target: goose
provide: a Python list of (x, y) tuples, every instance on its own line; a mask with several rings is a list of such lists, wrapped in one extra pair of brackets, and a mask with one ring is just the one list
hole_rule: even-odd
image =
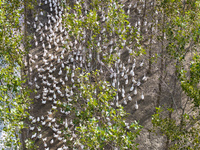
[(135, 75), (134, 71), (135, 70), (131, 69), (130, 74), (132, 77)]
[[(42, 46), (45, 50), (45, 45), (46, 44), (42, 43)], [(44, 50), (44, 52), (45, 52), (45, 51)]]
[(46, 76), (43, 75), (42, 79), (43, 77), (43, 80), (45, 80), (47, 79)]
[(37, 122), (39, 122), (40, 121), (40, 117), (37, 117)]
[(63, 81), (61, 77), (59, 81), (61, 84)]
[[(57, 134), (61, 134), (62, 133), (59, 129), (57, 132)], [(58, 125), (58, 127), (59, 127), (59, 126)]]
[(63, 93), (59, 90), (56, 91), (61, 95)]
[(134, 77), (132, 77), (132, 81), (133, 83), (137, 83)]
[(54, 106), (52, 103), (52, 109), (57, 109), (57, 106)]
[(132, 100), (132, 99), (130, 95), (128, 97), (129, 102), (130, 101)]
[(56, 48), (56, 51), (60, 50), (59, 49), (58, 45)]
[(57, 70), (56, 69), (55, 65), (54, 68), (51, 70), (53, 71)]
[(121, 76), (122, 77), (124, 77), (124, 71), (122, 71)]
[(53, 103), (56, 104), (57, 104), (57, 102), (54, 98)]
[(137, 95), (137, 88), (135, 88), (134, 93), (134, 95)]
[(41, 42), (43, 40), (43, 36), (41, 36), (40, 39)]
[(50, 42), (48, 48), (51, 49), (51, 45)]
[(40, 93), (39, 95), (35, 96), (36, 99), (39, 99), (40, 97)]
[(126, 79), (125, 84), (128, 84), (128, 79)]
[(38, 42), (36, 40), (35, 44), (36, 48), (38, 46)]
[[(28, 82), (28, 83), (31, 87), (33, 84), (32, 82)], [(31, 70), (30, 70), (31, 72), (33, 71)]]
[(72, 69), (75, 70), (76, 68), (75, 63), (73, 63)]
[(41, 128), (39, 127), (37, 128), (40, 133), (41, 129)]
[(41, 31), (41, 26), (37, 26), (39, 27), (36, 29), (36, 31), (37, 33), (40, 29)]
[(52, 7), (52, 3), (50, 1), (49, 6), (51, 9)]
[(64, 67), (64, 63), (62, 61), (61, 66), (63, 69)]
[(54, 92), (53, 97), (55, 100), (56, 98), (56, 94)]
[(50, 142), (50, 144), (53, 144), (54, 142), (53, 138)]
[(68, 127), (67, 119), (65, 119), (64, 126), (65, 124), (65, 128), (69, 128)]
[(62, 137), (58, 137), (58, 139), (60, 142), (63, 138)]
[(60, 63), (61, 61), (61, 59), (59, 57), (57, 60), (57, 63)]
[(42, 80), (42, 82), (45, 86), (47, 83), (47, 81)]
[(138, 86), (142, 85), (141, 84), (140, 80), (138, 80), (137, 85)]
[(54, 117), (51, 121), (52, 123), (56, 121), (56, 119)]
[(31, 137), (31, 139), (35, 138), (37, 135), (37, 133), (34, 133)]
[(74, 62), (74, 58), (72, 56), (70, 60), (72, 62)]
[(36, 128), (34, 126), (29, 128), (31, 129), (30, 130), (32, 131)]
[(138, 105), (136, 100), (135, 109), (137, 110), (139, 106)]
[(140, 64), (140, 66), (141, 68), (144, 64), (144, 58), (143, 60)]
[(48, 97), (48, 100), (51, 101), (54, 99), (52, 97)]
[(50, 123), (49, 121), (48, 126), (51, 127), (51, 122)]
[(71, 82), (74, 83), (74, 79), (72, 78), (71, 77)]
[(35, 59), (38, 59), (38, 57), (39, 56), (35, 55)]
[(141, 99), (144, 100), (144, 95), (142, 91)]
[(52, 130), (55, 132), (58, 130), (59, 129), (57, 129), (53, 126)]
[(53, 118), (49, 116), (48, 116), (47, 120), (51, 121)]
[(119, 99), (119, 96), (117, 94), (116, 96), (116, 101), (120, 100)]
[(46, 100), (43, 100), (42, 98), (42, 104), (46, 104)]
[(36, 62), (31, 58), (30, 57), (30, 62), (34, 64)]
[(59, 75), (63, 74), (62, 73), (61, 67), (60, 70), (58, 74)]
[(41, 121), (41, 122), (43, 126), (47, 123), (45, 121)]
[(128, 79), (128, 75), (126, 73), (124, 76), (124, 79)]
[(36, 123), (36, 119), (33, 119), (31, 123)]
[(31, 58), (32, 58), (32, 55), (30, 54), (27, 55)]
[[(68, 146), (64, 145), (63, 148), (65, 150), (69, 149), (68, 148)], [(82, 150), (84, 148), (83, 146)], [(64, 143), (65, 143), (65, 142), (64, 141)]]
[(41, 116), (41, 120), (44, 120), (44, 116)]
[(42, 138), (42, 134), (39, 134), (38, 137), (40, 140)]
[(124, 99), (124, 104), (127, 105), (127, 101), (125, 100)]
[(33, 26), (36, 30), (36, 23), (34, 23)]
[(60, 135), (53, 133), (53, 137), (56, 138)]
[(66, 74), (65, 79), (65, 81), (68, 81), (68, 78)]
[(125, 98), (125, 93), (122, 93), (122, 97)]
[(47, 141), (47, 137), (43, 138), (42, 137), (43, 142)]
[(70, 95), (72, 96), (73, 95), (73, 91), (71, 87)]
[(131, 60), (129, 56), (128, 61), (128, 63), (131, 63)]
[(54, 29), (55, 32), (58, 32), (58, 28), (56, 26)]
[[(38, 76), (40, 78), (42, 78), (44, 76), (39, 73)], [(38, 72), (40, 69), (39, 67)]]
[(147, 78), (145, 73), (142, 79), (143, 81), (147, 81)]
[(34, 118), (34, 117), (30, 115), (29, 118), (31, 120), (35, 119)]
[(130, 89), (130, 91), (133, 91), (134, 87), (134, 85), (133, 83)]
[(64, 55), (62, 53), (60, 57), (62, 59), (64, 59)]
[(51, 20), (49, 18), (48, 20), (48, 24), (51, 24)]

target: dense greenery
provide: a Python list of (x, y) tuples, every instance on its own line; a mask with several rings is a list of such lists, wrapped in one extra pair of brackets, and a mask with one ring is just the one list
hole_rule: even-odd
[[(115, 89), (97, 76), (97, 71), (91, 77), (90, 74), (85, 73), (84, 77), (76, 77), (83, 81), (81, 85), (77, 83), (77, 86), (81, 91), (74, 94), (82, 93), (82, 99), (83, 103), (81, 107), (82, 110), (78, 110), (76, 102), (81, 98), (72, 96), (74, 100), (71, 104), (57, 103), (66, 110), (71, 110), (71, 114), (75, 113), (74, 124), (74, 132), (70, 131), (68, 126), (65, 126), (65, 130), (64, 133), (67, 139), (68, 147), (72, 148), (81, 146), (93, 149), (107, 147), (115, 148), (130, 149), (136, 148), (135, 140), (140, 130), (141, 126), (134, 122), (129, 124), (125, 122), (125, 117), (127, 114), (121, 105), (117, 104), (116, 109), (111, 104), (115, 97)], [(20, 136), (21, 129), (26, 128), (24, 125), (24, 119), (28, 116), (27, 109), (29, 101), (28, 99), (29, 93), (23, 89), (23, 84), (26, 82), (21, 80), (22, 59), (26, 53), (22, 51), (22, 47), (27, 48), (27, 44), (26, 25), (25, 28), (25, 36), (21, 30), (22, 26), (19, 21), (23, 14), (24, 9), (20, 9), (27, 6), (26, 2), (20, 1), (8, 2), (10, 1), (1, 1), (1, 13), (2, 23), (1, 30), (3, 31), (1, 37), (1, 55), (5, 65), (1, 68), (1, 89), (2, 87), (1, 94), (1, 119), (5, 125), (4, 130), (6, 132), (7, 138), (4, 142), (5, 147), (19, 149), (20, 147)], [(100, 32), (100, 18), (97, 18), (98, 4), (95, 0), (92, 7), (97, 9), (90, 9), (85, 20), (81, 21), (81, 6), (78, 2), (73, 8), (76, 13), (71, 13), (71, 8), (67, 6), (66, 14), (64, 15), (68, 32), (69, 32), (70, 38), (65, 41), (68, 42), (72, 42), (74, 38), (78, 40), (83, 36), (81, 28), (91, 29), (91, 39), (87, 41), (88, 47), (89, 49), (97, 48), (99, 55), (104, 57), (103, 62), (107, 65), (113, 65), (113, 62), (119, 60), (119, 53), (117, 56), (117, 51), (114, 52), (115, 56), (110, 53), (110, 55), (105, 55), (106, 51), (102, 51), (99, 48), (99, 43), (96, 42), (96, 37)], [(107, 10), (106, 21), (103, 25), (107, 33), (115, 35), (119, 40), (113, 49), (123, 48), (128, 38), (132, 40), (137, 36), (139, 41), (139, 32), (136, 34), (131, 27), (123, 10), (121, 5), (116, 1), (107, 1), (107, 6), (102, 2), (102, 10), (104, 6)], [(36, 148), (33, 140), (28, 139), (25, 141), (27, 149), (32, 149)], [(105, 45), (109, 43), (107, 34), (103, 34), (102, 40)], [(96, 86), (92, 85), (88, 79), (95, 76), (96, 80)], [(97, 91), (97, 97), (94, 99), (93, 91)], [(139, 50), (141, 48), (138, 42), (137, 46)], [(87, 59), (88, 63), (90, 63), (92, 59)], [(101, 114), (96, 115), (97, 111)], [(99, 58), (94, 61), (100, 61)], [(87, 103), (83, 102), (87, 99)], [(134, 51), (130, 51), (132, 54)], [(11, 3), (14, 5), (9, 5)]]
[[(103, 148), (106, 146), (112, 149), (116, 148), (125, 149), (131, 149), (136, 148), (135, 140), (140, 131), (141, 126), (136, 123), (138, 122), (128, 123), (125, 120), (128, 114), (124, 110), (124, 109), (121, 105), (117, 108), (113, 108), (111, 104), (115, 101), (115, 95), (116, 97), (115, 89), (111, 86), (109, 82), (105, 82), (101, 81), (101, 79), (99, 75), (99, 71), (96, 71), (91, 74), (90, 73), (82, 74), (80, 78), (81, 82), (82, 83), (77, 85), (81, 93), (77, 92), (77, 96), (74, 99), (75, 102), (80, 100), (87, 101), (87, 103), (83, 103), (78, 107), (74, 108), (76, 112), (75, 122), (78, 126), (76, 128), (78, 137), (76, 143), (82, 143), (86, 148), (93, 149)], [(91, 83), (89, 78), (94, 78), (94, 82)]]
[[(58, 103), (58, 105), (67, 111), (71, 111), (73, 118), (73, 132), (69, 130), (68, 124), (66, 125), (63, 132), (66, 136), (66, 142), (69, 148), (100, 149), (104, 148), (135, 149), (138, 147), (135, 141), (142, 127), (136, 122), (126, 123), (127, 114), (122, 106), (114, 101), (117, 94), (118, 85), (111, 85), (107, 80), (98, 65), (92, 68), (91, 63), (96, 64), (100, 63), (104, 65), (106, 69), (112, 68), (120, 58), (119, 49), (130, 46), (129, 53), (133, 59), (140, 54), (147, 54), (141, 45), (142, 33), (138, 28), (133, 27), (129, 21), (129, 17), (125, 12), (123, 8), (124, 6), (116, 0), (110, 1), (106, 0), (102, 1), (92, 0), (87, 11), (82, 8), (83, 2), (65, 6), (65, 13), (63, 17), (64, 23), (69, 36), (64, 43), (64, 47), (68, 50), (70, 44), (75, 41), (77, 42), (86, 42), (87, 48), (85, 51), (85, 55), (88, 66), (84, 71), (77, 68), (75, 84), (77, 91), (70, 98), (74, 101), (67, 103)], [(152, 117), (153, 131), (162, 133), (166, 138), (166, 149), (199, 149), (199, 121), (200, 89), (200, 56), (199, 51), (200, 21), (200, 4), (199, 0), (157, 0), (153, 9), (158, 21), (153, 26), (158, 29), (157, 34), (152, 36), (162, 45), (159, 54), (155, 55), (161, 60), (160, 75), (159, 80), (160, 84), (159, 89), (161, 94), (161, 85), (164, 79), (163, 60), (168, 59), (174, 62), (175, 70), (176, 83), (180, 83), (183, 90), (187, 96), (187, 100), (178, 112), (175, 102), (172, 94), (172, 106), (167, 108), (159, 106), (160, 99), (157, 102), (156, 112)], [(21, 73), (21, 69), (23, 69), (23, 59), (25, 52), (21, 49), (26, 46), (20, 20), (24, 13), (24, 1), (18, 0), (0, 0), (0, 57), (1, 61), (0, 66), (0, 121), (4, 124), (3, 133), (6, 137), (1, 139), (6, 147), (20, 148), (20, 135), (21, 129), (25, 128), (24, 121), (28, 114), (27, 110), (30, 102), (28, 89), (24, 88), (25, 79), (22, 80)], [(186, 57), (188, 53), (192, 54), (192, 61), (189, 61), (189, 68), (185, 67), (188, 61)], [(191, 102), (195, 106), (187, 106), (192, 110), (192, 114), (186, 111), (186, 105)], [(101, 48), (106, 47), (112, 42), (116, 44), (109, 50)], [(29, 140), (29, 150), (35, 146)], [(85, 30), (89, 36), (88, 40), (84, 41), (86, 35)], [(97, 42), (99, 38), (103, 38), (101, 42)], [(95, 57), (90, 57), (91, 52)], [(72, 74), (70, 68), (68, 73)]]
[[(100, 2), (94, 1), (88, 4), (90, 8), (84, 8), (84, 1), (78, 1), (72, 6), (69, 5), (65, 6), (66, 12), (64, 15), (64, 23), (69, 35), (65, 43), (65, 49), (71, 50), (69, 46), (73, 39), (77, 40), (80, 43), (86, 44), (86, 48), (83, 48), (84, 58), (87, 63), (87, 67), (85, 69), (81, 68), (77, 68), (78, 72), (74, 72), (75, 76), (76, 86), (79, 90), (72, 96), (73, 101), (71, 102), (70, 111), (74, 110), (75, 116), (74, 122), (76, 126), (74, 130), (77, 137), (75, 141), (77, 145), (82, 145), (86, 149), (101, 149), (107, 147), (111, 149), (117, 148), (122, 149), (133, 149), (137, 148), (137, 144), (134, 142), (140, 130), (141, 126), (137, 124), (137, 122), (128, 123), (124, 120), (127, 115), (122, 106), (116, 103), (116, 87), (111, 85), (106, 79), (105, 73), (102, 73), (102, 68), (99, 68), (99, 63), (103, 64), (107, 67), (110, 68), (114, 66), (115, 62), (119, 61), (120, 57), (119, 49), (123, 49), (124, 46), (132, 44), (131, 40), (140, 40), (139, 32), (131, 26), (128, 20), (128, 15), (126, 15), (123, 9), (123, 5), (118, 3), (118, 1), (104, 1)], [(138, 42), (135, 46), (139, 49), (138, 54), (142, 52), (141, 46)], [(111, 42), (115, 43), (113, 47), (109, 50), (106, 48)], [(130, 52), (132, 57), (135, 58), (136, 51), (131, 50)], [(67, 68), (70, 75), (73, 71), (68, 68)], [(67, 133), (70, 135), (73, 137), (73, 133)], [(81, 47), (79, 44), (79, 48), (81, 51)], [(68, 89), (73, 85), (69, 85)]]
[[(199, 113), (198, 110), (200, 102), (200, 95), (199, 85), (200, 81), (199, 54), (199, 42), (200, 28), (199, 24), (200, 12), (199, 14), (200, 3), (198, 0), (184, 1), (178, 0), (176, 1), (161, 1), (160, 5), (157, 6), (157, 10), (164, 16), (163, 20), (167, 22), (166, 24), (160, 24), (160, 26), (164, 26), (164, 29), (161, 31), (165, 36), (162, 40), (166, 39), (166, 43), (165, 48), (169, 55), (170, 59), (175, 61), (174, 63), (176, 67), (175, 74), (179, 81), (181, 85), (182, 89), (188, 97), (186, 101), (181, 105), (181, 111), (178, 112), (177, 107), (174, 101), (174, 97), (172, 97), (173, 101), (171, 105), (172, 107), (165, 109), (161, 107), (156, 107), (156, 113), (152, 116), (153, 130), (155, 131), (159, 130), (167, 138), (166, 143), (166, 149), (199, 149), (199, 117), (198, 118)], [(185, 57), (191, 52), (192, 61), (190, 61)], [(191, 107), (191, 101), (195, 105)], [(188, 112), (189, 107), (192, 111)], [(175, 117), (172, 116), (176, 113)]]
[(4, 127), (2, 133), (5, 136), (1, 138), (1, 142), (3, 142), (6, 147), (15, 147), (19, 149), (20, 141), (20, 130), (25, 127), (23, 122), (27, 115), (27, 113), (25, 113), (25, 109), (27, 109), (28, 92), (22, 88), (23, 81), (21, 79), (21, 75), (20, 75), (23, 53), (22, 49), (20, 47), (22, 43), (23, 35), (21, 31), (20, 20), (22, 13), (23, 15), (23, 10), (21, 9), (22, 5), (22, 1), (17, 0), (13, 1), (1, 0), (0, 3), (0, 63), (0, 118), (0, 122), (4, 124)]

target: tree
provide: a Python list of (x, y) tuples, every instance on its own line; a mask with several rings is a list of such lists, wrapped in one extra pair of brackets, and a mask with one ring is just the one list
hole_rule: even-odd
[[(129, 1), (106, 0), (100, 1), (92, 0), (84, 1), (80, 0), (70, 1), (47, 0), (39, 1), (1, 1), (1, 38), (0, 50), (2, 58), (6, 65), (1, 70), (2, 112), (1, 117), (6, 125), (4, 129), (11, 138), (8, 148), (12, 143), (15, 148), (28, 149), (70, 149), (74, 148), (87, 149), (137, 149), (136, 138), (141, 130), (141, 126), (133, 120), (143, 111), (138, 110), (138, 105), (142, 106), (145, 111), (151, 107), (150, 102), (155, 101), (156, 111), (153, 118), (154, 131), (162, 133), (166, 138), (166, 149), (172, 148), (177, 149), (181, 147), (186, 148), (198, 148), (198, 135), (199, 129), (196, 114), (192, 115), (186, 111), (191, 106), (187, 104), (191, 101), (198, 107), (199, 89), (199, 53), (195, 54), (192, 64), (188, 70), (186, 66), (188, 52), (192, 52), (193, 48), (197, 48), (199, 39), (198, 13), (199, 1), (179, 1), (166, 0), (150, 1), (145, 0)], [(18, 20), (24, 13), (24, 25), (23, 36)], [(188, 96), (187, 100), (179, 94), (182, 88)], [(131, 118), (123, 109), (131, 110)], [(21, 75), (17, 75), (16, 67), (21, 70)], [(190, 142), (186, 139), (190, 135)], [(23, 52), (20, 44), (23, 43)], [(194, 109), (191, 113), (197, 113)], [(22, 144), (21, 148), (20, 145), (20, 137)], [(145, 67), (148, 61), (148, 68)], [(150, 94), (154, 95), (151, 99)]]
[[(18, 114), (19, 120), (13, 120), (14, 123), (24, 121), (26, 126), (22, 133), (23, 145), (25, 141), (27, 149), (33, 149), (38, 147), (42, 149), (57, 148), (59, 142), (62, 148), (68, 147), (64, 143), (71, 143), (70, 148), (81, 146), (94, 148), (103, 147), (120, 147), (132, 149), (135, 148), (134, 140), (138, 134), (140, 126), (135, 121), (130, 125), (124, 121), (126, 114), (119, 102), (119, 97), (121, 93), (125, 104), (127, 101), (127, 95), (124, 91), (124, 87), (119, 84), (125, 81), (129, 82), (127, 77), (129, 72), (125, 70), (126, 68), (120, 58), (122, 53), (127, 53), (128, 48), (129, 64), (135, 61), (136, 53), (140, 54), (142, 49), (139, 43), (140, 35), (137, 29), (133, 29), (127, 19), (129, 17), (124, 13), (123, 6), (116, 1), (107, 1), (101, 2), (93, 1), (84, 5), (84, 2), (68, 3), (61, 3), (58, 1), (53, 3), (45, 1), (38, 4), (33, 4), (34, 9), (29, 9), (29, 2), (24, 1), (24, 7), (19, 14), (24, 10), (25, 22), (24, 34), (25, 38), (24, 43), (25, 53), (22, 55), (14, 55), (21, 61), (26, 54), (26, 58), (23, 60), (24, 66), (20, 65), (23, 70), (23, 79), (27, 79), (25, 85), (31, 90), (30, 96), (33, 100), (28, 110), (26, 106), (22, 106), (28, 102), (23, 98), (16, 102), (15, 108), (20, 105), (20, 112), (27, 112), (25, 116)], [(88, 93), (88, 89), (78, 91), (80, 77), (75, 72), (75, 68), (80, 68), (81, 72), (90, 73), (96, 69), (100, 70), (100, 74), (101, 80), (97, 80), (99, 86), (97, 89), (97, 102), (102, 107), (98, 108), (95, 103), (92, 103), (92, 98), (87, 101), (84, 97), (81, 102), (84, 109), (80, 111), (81, 115), (77, 115), (78, 104), (72, 104), (78, 100), (74, 98), (78, 93), (90, 98), (92, 93)], [(95, 120), (97, 114), (85, 114), (84, 112), (92, 112), (92, 108), (103, 112), (98, 118), (104, 120), (99, 122)], [(108, 87), (106, 80), (113, 81), (112, 86), (117, 89), (117, 93), (115, 97), (113, 89)], [(88, 82), (80, 84), (84, 86), (86, 83), (88, 88), (93, 77), (89, 76)], [(87, 133), (92, 140), (85, 143), (87, 136), (84, 136), (82, 132)], [(35, 113), (41, 106), (43, 113)], [(15, 6), (20, 9), (22, 2), (20, 2)], [(32, 35), (33, 39), (29, 41), (27, 35)], [(122, 80), (119, 78), (121, 73), (125, 74)], [(87, 119), (77, 122), (76, 118)], [(136, 45), (129, 40), (137, 40)], [(133, 51), (133, 47), (138, 48), (138, 52)], [(19, 138), (17, 137), (17, 149), (19, 146)], [(18, 42), (18, 47), (20, 46), (21, 38)], [(92, 84), (90, 90), (95, 90)], [(22, 95), (21, 89), (17, 94)], [(30, 113), (29, 118), (23, 119)], [(134, 66), (131, 71), (134, 75)], [(48, 130), (49, 136), (44, 132)], [(129, 94), (129, 100), (133, 99)], [(22, 85), (18, 82), (17, 87)], [(69, 117), (71, 121), (68, 126)], [(114, 138), (119, 140), (113, 142)], [(63, 22), (61, 16), (64, 15)], [(110, 122), (105, 121), (105, 119), (110, 120)], [(20, 126), (19, 131), (24, 126)], [(4, 49), (8, 48), (3, 45)], [(13, 11), (13, 7), (9, 10)], [(29, 42), (32, 46), (28, 46)], [(134, 127), (134, 132), (131, 131)], [(90, 36), (86, 35), (88, 32)], [(71, 102), (72, 98), (75, 100)], [(17, 52), (17, 50), (12, 51)]]
[(3, 149), (7, 147), (13, 147), (19, 148), (20, 136), (20, 131), (24, 126), (23, 120), (27, 117), (28, 113), (24, 111), (29, 107), (27, 102), (28, 98), (28, 91), (22, 88), (23, 81), (21, 80), (20, 69), (22, 65), (22, 58), (24, 52), (20, 48), (23, 37), (20, 26), (20, 16), (23, 11), (21, 8), (22, 4), (21, 1), (0, 1), (0, 33), (0, 61), (1, 59), (0, 71), (0, 120), (3, 125), (3, 131), (0, 132), (5, 135), (1, 139), (1, 143), (3, 143), (1, 148)]
[[(181, 98), (181, 103), (178, 109), (175, 97), (175, 89), (172, 93), (172, 99), (171, 106), (165, 111), (162, 107), (157, 107), (156, 113), (153, 115), (152, 122), (155, 128), (159, 130), (163, 134), (166, 136), (166, 149), (198, 149), (199, 147), (198, 141), (199, 135), (194, 133), (199, 133), (198, 112), (198, 103), (199, 99), (198, 88), (197, 86), (199, 82), (198, 63), (197, 59), (199, 54), (195, 52), (198, 46), (199, 38), (199, 29), (198, 22), (195, 20), (200, 17), (198, 12), (199, 6), (199, 1), (161, 1), (159, 6), (165, 13), (168, 23), (164, 24), (165, 28), (163, 31), (163, 38), (166, 34), (166, 49), (171, 59), (175, 61), (174, 63), (176, 68), (175, 71), (175, 79), (174, 83), (175, 87), (180, 85), (188, 97), (184, 101), (184, 97)], [(195, 53), (192, 63), (195, 65), (189, 64), (188, 66), (188, 58), (187, 56), (190, 52)], [(190, 70), (186, 69), (190, 65)], [(194, 106), (191, 105), (191, 102), (194, 103)], [(188, 109), (192, 109), (192, 111), (188, 111)], [(167, 112), (169, 115), (165, 116)], [(190, 74), (188, 77), (188, 73)]]

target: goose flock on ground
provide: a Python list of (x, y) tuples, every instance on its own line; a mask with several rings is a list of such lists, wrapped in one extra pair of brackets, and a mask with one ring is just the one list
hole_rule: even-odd
[[(88, 29), (83, 29), (80, 31), (84, 35), (73, 39), (71, 38), (69, 29), (67, 31), (67, 26), (64, 22), (63, 24), (64, 8), (58, 0), (42, 0), (38, 2), (37, 10), (34, 19), (27, 21), (28, 26), (33, 30), (33, 43), (34, 51), (28, 54), (29, 61), (24, 64), (28, 66), (31, 77), (28, 82), (29, 86), (37, 90), (37, 93), (34, 94), (34, 102), (41, 103), (41, 109), (44, 108), (49, 110), (42, 115), (38, 116), (30, 114), (29, 118), (31, 122), (30, 128), (31, 140), (42, 139), (44, 149), (47, 150), (55, 143), (62, 143), (60, 148), (56, 148), (59, 150), (65, 150), (69, 147), (65, 145), (66, 141), (64, 134), (69, 133), (71, 134), (71, 141), (76, 138), (76, 134), (70, 129), (73, 125), (73, 120), (67, 117), (71, 112), (60, 106), (63, 101), (69, 103), (73, 100), (73, 96), (76, 92), (76, 84), (81, 82), (76, 72), (76, 68), (80, 67), (82, 71), (90, 72), (93, 70), (99, 69), (101, 75), (106, 75), (105, 79), (110, 82), (111, 85), (117, 89), (117, 93), (115, 99), (111, 104), (117, 106), (121, 104), (126, 105), (135, 100), (134, 108), (135, 110), (139, 109), (137, 100), (145, 100), (145, 94), (141, 87), (143, 83), (147, 81), (148, 78), (145, 72), (140, 78), (135, 71), (138, 68), (145, 68), (145, 59), (139, 60), (130, 54), (133, 53), (134, 46), (125, 42), (127, 41), (122, 41), (125, 49), (121, 50), (115, 46), (117, 39), (110, 33), (112, 38), (111, 38), (110, 42), (104, 42), (103, 39), (107, 32), (104, 26), (98, 36), (96, 46), (88, 48), (85, 45), (90, 38)], [(106, 65), (101, 59), (105, 56), (110, 55), (116, 53), (116, 59), (113, 65)], [(61, 114), (66, 116), (60, 125), (57, 118), (54, 118), (54, 112), (57, 111)], [(51, 128), (53, 134), (48, 137), (43, 136), (42, 127)], [(105, 22), (108, 18), (103, 12), (100, 19), (100, 22)], [(125, 51), (129, 52), (127, 58), (124, 62), (123, 55)], [(101, 47), (101, 51), (94, 53), (95, 47)], [(127, 8), (127, 13), (130, 14), (130, 10), (132, 7), (131, 3)], [(42, 10), (41, 7), (48, 8), (48, 11)], [(141, 21), (138, 21), (135, 26), (139, 26)], [(141, 94), (140, 98), (134, 99), (139, 94)], [(134, 9), (137, 7), (137, 3), (133, 5)], [(30, 106), (30, 110), (32, 110), (34, 106)], [(85, 13), (89, 13), (89, 11), (85, 10)], [(64, 132), (63, 128), (67, 129)], [(83, 6), (83, 7), (87, 8), (87, 6)], [(45, 105), (49, 105), (46, 108)], [(83, 145), (79, 145), (83, 148)]]

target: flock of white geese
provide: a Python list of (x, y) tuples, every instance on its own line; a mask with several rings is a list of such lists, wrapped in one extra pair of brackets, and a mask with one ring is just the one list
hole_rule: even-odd
[[(134, 58), (131, 54), (134, 48), (130, 45), (126, 45), (126, 40), (123, 44), (126, 50), (129, 52), (127, 61), (124, 61), (122, 57), (124, 50), (121, 50), (114, 46), (116, 44), (117, 38), (112, 38), (110, 42), (104, 42), (103, 39), (106, 34), (106, 30), (103, 26), (101, 30), (101, 34), (98, 35), (96, 46), (92, 47), (91, 49), (86, 47), (85, 43), (90, 40), (88, 29), (80, 29), (83, 35), (75, 39), (70, 38), (70, 30), (67, 30), (67, 25), (64, 26), (63, 21), (64, 9), (58, 0), (43, 0), (38, 3), (38, 9), (36, 14), (34, 20), (26, 23), (34, 30), (33, 40), (35, 49), (38, 49), (37, 52), (30, 53), (28, 54), (29, 60), (29, 70), (33, 78), (29, 80), (29, 85), (33, 87), (37, 90), (37, 94), (35, 94), (34, 99), (44, 105), (52, 105), (48, 112), (44, 115), (36, 117), (30, 115), (29, 119), (31, 120), (30, 132), (32, 132), (31, 140), (38, 138), (43, 140), (45, 150), (48, 150), (50, 146), (57, 140), (63, 143), (62, 147), (58, 148), (58, 150), (63, 150), (68, 149), (68, 146), (64, 144), (67, 140), (62, 136), (63, 132), (60, 127), (63, 126), (72, 134), (71, 140), (76, 137), (75, 133), (69, 129), (69, 125), (73, 126), (73, 121), (69, 119), (65, 119), (62, 124), (57, 124), (57, 118), (53, 118), (53, 111), (58, 109), (61, 114), (69, 115), (71, 111), (67, 111), (57, 106), (61, 103), (60, 99), (64, 99), (68, 102), (72, 101), (72, 98), (75, 93), (76, 83), (81, 83), (76, 73), (76, 68), (78, 67), (89, 72), (95, 69), (99, 69), (101, 74), (109, 74), (105, 79), (109, 81), (113, 87), (117, 88), (117, 94), (114, 101), (110, 104), (117, 106), (121, 104), (126, 105), (131, 101), (135, 101), (134, 106), (136, 110), (139, 109), (138, 102), (134, 99), (138, 94), (142, 94), (136, 99), (145, 100), (144, 91), (140, 87), (148, 78), (145, 72), (142, 77), (137, 77), (135, 72), (136, 68), (143, 68), (145, 65), (145, 60), (139, 61), (137, 62), (135, 56)], [(101, 59), (103, 56), (112, 55), (116, 51), (116, 60), (112, 66), (106, 65)], [(51, 128), (53, 132), (52, 140), (42, 136), (41, 132), (43, 126)], [(108, 18), (105, 14), (101, 16), (101, 22), (105, 22)], [(101, 51), (94, 55), (94, 49), (97, 47), (101, 47)], [(48, 6), (49, 10), (48, 12), (39, 8), (44, 5)], [(128, 7), (127, 13), (130, 14), (131, 4)], [(92, 61), (96, 57), (96, 68)], [(71, 83), (71, 87), (66, 88), (67, 83)], [(135, 25), (141, 24), (139, 20)], [(37, 126), (38, 122), (41, 126)], [(134, 5), (133, 8), (138, 7)], [(47, 19), (40, 19), (45, 17)], [(28, 65), (26, 61), (26, 66)], [(83, 145), (81, 145), (82, 149)]]

